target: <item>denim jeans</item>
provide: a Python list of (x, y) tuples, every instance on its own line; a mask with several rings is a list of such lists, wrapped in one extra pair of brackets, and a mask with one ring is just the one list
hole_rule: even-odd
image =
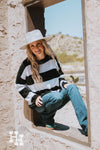
[(42, 100), (43, 104), (41, 107), (37, 107), (35, 108), (36, 110), (37, 111), (41, 113), (41, 116), (43, 120), (46, 124), (52, 124), (54, 123), (54, 119), (53, 119), (55, 114), (57, 110), (61, 109), (70, 99), (71, 101), (73, 106), (78, 120), (80, 125), (84, 130), (87, 129), (87, 110), (85, 105), (83, 101), (79, 91), (76, 85), (75, 84), (71, 84), (66, 88), (68, 89), (63, 89), (59, 92), (57, 91), (53, 91), (44, 95), (43, 97), (42, 95), (43, 102)]

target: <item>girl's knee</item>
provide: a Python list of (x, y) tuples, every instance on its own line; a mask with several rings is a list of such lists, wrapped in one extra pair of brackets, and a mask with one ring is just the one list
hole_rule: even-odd
[(67, 88), (67, 90), (77, 90), (79, 88), (74, 84), (70, 84)]
[(74, 88), (77, 88), (76, 84), (72, 84), (73, 89)]
[(77, 88), (77, 86), (73, 83), (74, 84), (71, 84), (67, 87), (73, 88)]

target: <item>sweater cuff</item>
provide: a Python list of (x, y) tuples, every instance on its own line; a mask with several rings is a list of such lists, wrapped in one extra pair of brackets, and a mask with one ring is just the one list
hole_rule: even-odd
[(32, 104), (28, 106), (31, 108), (35, 108), (36, 105), (35, 102), (38, 96), (39, 95), (34, 95), (31, 100), (31, 102)]
[(67, 81), (62, 83), (62, 87), (64, 88), (64, 85), (69, 83)]

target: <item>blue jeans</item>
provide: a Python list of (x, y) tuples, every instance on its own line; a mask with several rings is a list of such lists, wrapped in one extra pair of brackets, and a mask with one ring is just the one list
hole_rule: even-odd
[(75, 110), (76, 115), (80, 125), (84, 130), (87, 129), (87, 110), (85, 105), (83, 101), (79, 91), (76, 85), (75, 84), (71, 84), (66, 88), (68, 89), (63, 89), (59, 92), (55, 91), (53, 91), (44, 95), (45, 96), (42, 96), (43, 101), (43, 105), (41, 107), (37, 107), (35, 108), (36, 110), (37, 111), (41, 113), (41, 116), (43, 120), (46, 124), (52, 124), (54, 123), (54, 119), (53, 119), (55, 114), (57, 110), (61, 109), (70, 99), (72, 103)]

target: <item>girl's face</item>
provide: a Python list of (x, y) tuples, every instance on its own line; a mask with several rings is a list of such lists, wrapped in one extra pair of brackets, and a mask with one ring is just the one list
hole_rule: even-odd
[(42, 41), (40, 40), (33, 42), (29, 44), (29, 46), (33, 54), (36, 56), (37, 60), (40, 60), (45, 58), (44, 48), (42, 44)]

